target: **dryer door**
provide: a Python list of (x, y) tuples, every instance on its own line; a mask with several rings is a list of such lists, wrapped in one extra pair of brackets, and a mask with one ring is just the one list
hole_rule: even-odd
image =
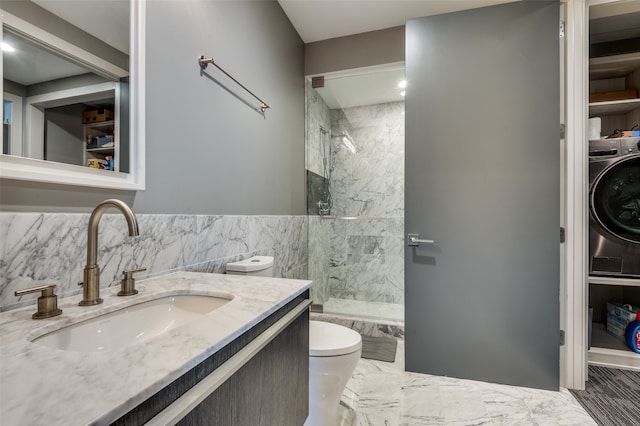
[(600, 173), (594, 182), (591, 192), (591, 207), (593, 216), (600, 225), (617, 238), (634, 243), (640, 243), (640, 154), (634, 154), (614, 163)]

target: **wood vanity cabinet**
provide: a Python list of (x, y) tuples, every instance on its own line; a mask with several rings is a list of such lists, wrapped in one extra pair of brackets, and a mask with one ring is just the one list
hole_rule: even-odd
[[(302, 426), (308, 414), (309, 340), (309, 308), (300, 313), (293, 321), (219, 387), (179, 421), (179, 425), (261, 426)], [(309, 299), (307, 291), (277, 311), (138, 406), (112, 424), (119, 425), (140, 425), (146, 423), (195, 385), (217, 369), (286, 314)]]

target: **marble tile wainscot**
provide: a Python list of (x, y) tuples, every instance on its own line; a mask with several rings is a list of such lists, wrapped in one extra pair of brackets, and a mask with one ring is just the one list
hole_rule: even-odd
[[(193, 369), (200, 368), (215, 354), (224, 353), (232, 343), (268, 319), (277, 318), (293, 301), (308, 297), (311, 281), (207, 273), (177, 272), (170, 275), (139, 281), (140, 294), (125, 298), (116, 297), (117, 289), (103, 291), (104, 304), (89, 308), (77, 306), (80, 296), (63, 299), (59, 306), (65, 311), (61, 316), (44, 320), (31, 320), (33, 306), (0, 313), (0, 331), (2, 335), (0, 374), (0, 424), (40, 424), (61, 425), (108, 424), (117, 420)], [(183, 294), (232, 295), (232, 301), (200, 318), (139, 344), (116, 350), (84, 353), (52, 349), (27, 341), (28, 336), (34, 337), (80, 321), (134, 304), (177, 293)], [(291, 385), (286, 394), (295, 395), (294, 400), (285, 400), (287, 413), (297, 404), (300, 408), (287, 421), (301, 424), (306, 416), (307, 405), (308, 375), (308, 300), (296, 305), (303, 312), (281, 333), (286, 334), (292, 325), (297, 342), (298, 366), (295, 374), (281, 373), (278, 381), (272, 381), (276, 386)], [(266, 354), (266, 363), (280, 358), (281, 341), (273, 340), (263, 350), (275, 343), (275, 356)], [(225, 410), (231, 413), (246, 410), (246, 406), (234, 408), (233, 404), (227, 404)], [(271, 402), (259, 403), (252, 401), (252, 407), (273, 408)], [(224, 383), (210, 398), (219, 395), (218, 390), (224, 395)], [(281, 395), (281, 391), (267, 390), (265, 394)], [(92, 401), (79, 405), (78, 401)], [(287, 362), (286, 368), (291, 369), (291, 364)], [(270, 413), (278, 414), (277, 408)], [(263, 385), (271, 380), (262, 380)], [(236, 374), (243, 372), (243, 366)]]
[[(140, 237), (128, 237), (123, 216), (116, 214), (105, 214), (100, 223), (98, 253), (102, 287), (119, 285), (122, 271), (146, 266), (147, 271), (135, 275), (138, 280), (181, 270), (200, 272), (224, 272), (226, 263), (257, 255), (274, 255), (274, 276), (297, 279), (307, 279), (307, 238), (308, 220), (306, 216), (256, 216), (166, 215), (138, 214)], [(25, 213), (0, 212), (0, 312), (33, 304), (37, 295), (28, 295), (17, 299), (14, 295), (15, 290), (53, 283), (57, 284), (56, 292), (62, 297), (76, 295), (81, 291), (77, 284), (82, 280), (83, 269), (86, 263), (87, 227), (89, 214)]]

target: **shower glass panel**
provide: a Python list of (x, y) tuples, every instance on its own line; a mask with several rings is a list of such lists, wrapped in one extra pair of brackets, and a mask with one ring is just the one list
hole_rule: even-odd
[(323, 312), (359, 318), (368, 318), (403, 321), (404, 283), (404, 110), (403, 91), (404, 65), (396, 65), (373, 71), (366, 70), (346, 76), (324, 76), (324, 81), (308, 78), (306, 86), (306, 143), (307, 211), (309, 218), (309, 278), (314, 281), (312, 292), (313, 303), (323, 305)]

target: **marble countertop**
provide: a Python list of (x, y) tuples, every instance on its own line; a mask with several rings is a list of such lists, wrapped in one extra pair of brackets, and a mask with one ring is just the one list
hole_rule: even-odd
[[(61, 299), (58, 304), (63, 311), (62, 316), (34, 321), (30, 316), (36, 311), (33, 306), (0, 314), (0, 425), (35, 424), (66, 425), (107, 424), (117, 419), (280, 308), (310, 287), (312, 281), (248, 276), (185, 272), (180, 272), (137, 282), (138, 295), (126, 297), (116, 297), (119, 286), (101, 290), (102, 304), (90, 307), (78, 307), (80, 296)], [(29, 342), (27, 338), (41, 335), (67, 324), (74, 323), (141, 302), (176, 293), (211, 295), (234, 295), (230, 302), (198, 319), (139, 344), (116, 350), (100, 352), (75, 352), (53, 349)]]

